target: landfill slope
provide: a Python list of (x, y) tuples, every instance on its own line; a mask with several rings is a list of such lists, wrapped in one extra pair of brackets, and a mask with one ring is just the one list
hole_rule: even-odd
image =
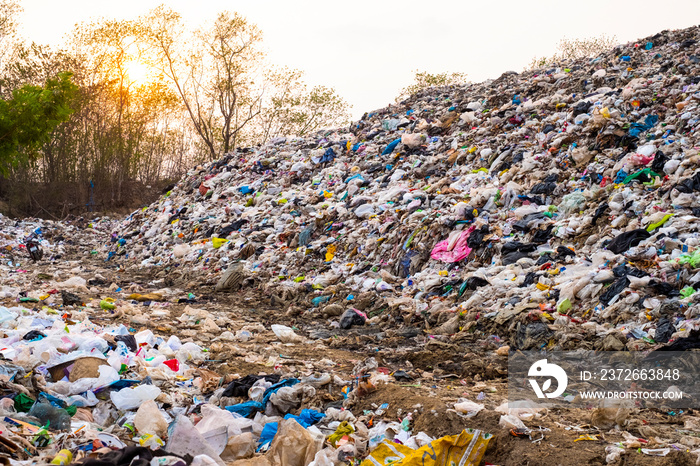
[[(483, 83), (427, 89), (400, 103), (368, 114), (348, 127), (303, 138), (278, 138), (258, 148), (240, 149), (212, 163), (195, 168), (157, 202), (127, 217), (114, 236), (110, 254), (120, 264), (141, 268), (167, 268), (169, 280), (191, 279), (229, 289), (254, 289), (290, 310), (328, 319), (329, 327), (361, 322), (414, 328), (448, 341), (466, 333), (487, 332), (508, 340), (514, 349), (592, 347), (606, 349), (642, 349), (685, 336), (696, 327), (694, 290), (700, 283), (696, 270), (700, 179), (697, 134), (700, 123), (700, 46), (697, 28), (662, 33), (621, 46), (599, 56), (521, 73), (509, 72)], [(221, 280), (229, 267), (235, 279)]]

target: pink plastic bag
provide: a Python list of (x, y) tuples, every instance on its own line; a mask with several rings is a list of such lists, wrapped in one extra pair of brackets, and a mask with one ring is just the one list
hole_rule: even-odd
[(467, 244), (467, 239), (474, 230), (476, 226), (472, 225), (469, 229), (462, 232), (452, 246), (451, 248), (449, 239), (439, 242), (434, 248), (431, 253), (431, 258), (444, 262), (457, 262), (467, 257), (471, 253), (472, 249)]

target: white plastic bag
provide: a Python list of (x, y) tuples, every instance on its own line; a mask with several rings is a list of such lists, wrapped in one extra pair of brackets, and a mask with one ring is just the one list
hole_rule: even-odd
[(509, 430), (512, 429), (527, 429), (527, 428), (520, 418), (512, 414), (502, 415), (499, 420), (499, 426)]
[(281, 325), (273, 324), (271, 327), (271, 329), (278, 338), (284, 343), (299, 343), (304, 341), (304, 338), (297, 334), (289, 327)]
[(355, 210), (355, 215), (361, 218), (366, 218), (376, 213), (373, 206), (370, 204), (364, 204), (360, 206)]
[(454, 405), (455, 410), (459, 412), (467, 415), (467, 417), (472, 417), (479, 413), (483, 408), (484, 410), (484, 405), (468, 400), (464, 400), (459, 402)]
[(9, 309), (5, 307), (0, 306), (0, 323), (8, 322), (11, 321), (15, 320), (18, 316), (18, 314)]
[(144, 402), (149, 400), (153, 400), (160, 395), (161, 391), (158, 387), (151, 385), (140, 385), (133, 388), (125, 388), (117, 392), (111, 391), (110, 397), (115, 407), (121, 411), (136, 409)]

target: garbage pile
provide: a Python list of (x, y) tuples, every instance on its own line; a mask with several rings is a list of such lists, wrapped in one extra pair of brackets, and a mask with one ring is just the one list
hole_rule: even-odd
[(698, 239), (700, 179), (697, 132), (700, 127), (700, 43), (697, 28), (664, 32), (594, 57), (522, 73), (509, 72), (485, 83), (427, 89), (396, 105), (367, 114), (347, 128), (303, 138), (278, 138), (263, 146), (238, 150), (214, 162), (196, 167), (156, 203), (127, 217), (114, 234), (108, 255), (123, 266), (139, 268), (167, 267), (171, 276), (194, 276), (221, 291), (256, 288), (283, 305), (329, 321), (329, 325), (342, 328), (387, 323), (416, 327), (437, 338), (449, 339), (474, 330), (498, 335), (516, 349), (592, 346), (603, 349), (641, 349), (687, 336), (696, 328), (700, 284)]
[[(63, 244), (65, 227), (61, 224), (39, 219), (26, 219), (22, 221), (13, 220), (0, 214), (0, 260), (6, 273), (23, 273), (21, 268), (23, 263), (40, 260), (44, 257), (49, 260), (59, 260), (65, 253), (65, 249)], [(56, 227), (60, 228), (60, 233), (56, 232)]]
[[(519, 74), (511, 71), (485, 83), (427, 89), (401, 103), (367, 114), (347, 128), (302, 138), (278, 138), (261, 147), (242, 149), (194, 169), (158, 201), (115, 224), (108, 218), (62, 222), (0, 220), (0, 390), (0, 455), (14, 463), (211, 465), (476, 464), (482, 462), (560, 464), (567, 452), (581, 460), (614, 463), (630, 453), (687, 462), (700, 420), (691, 413), (645, 413), (641, 420), (616, 405), (569, 418), (537, 406), (505, 404), (504, 366), (509, 350), (594, 348), (607, 350), (698, 347), (699, 221), (700, 29), (664, 32), (595, 57)], [(41, 255), (33, 259), (26, 245), (38, 245)], [(557, 441), (542, 442), (556, 429)]]

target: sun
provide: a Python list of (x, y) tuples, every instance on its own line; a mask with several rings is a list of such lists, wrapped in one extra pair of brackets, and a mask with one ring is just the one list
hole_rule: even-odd
[(150, 80), (152, 73), (148, 65), (138, 60), (133, 59), (126, 62), (125, 67), (127, 77), (129, 81), (138, 84), (143, 84)]

